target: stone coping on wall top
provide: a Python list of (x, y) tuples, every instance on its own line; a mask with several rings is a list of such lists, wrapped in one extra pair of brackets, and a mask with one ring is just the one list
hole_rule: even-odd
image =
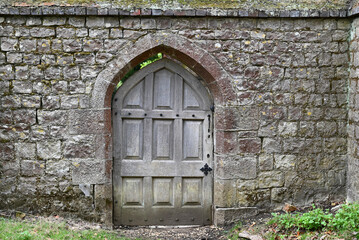
[(348, 12), (346, 9), (340, 10), (294, 10), (272, 11), (250, 10), (224, 9), (178, 9), (172, 10), (150, 9), (140, 9), (126, 10), (118, 8), (101, 8), (93, 7), (71, 6), (42, 6), (36, 7), (23, 6), (19, 7), (0, 7), (0, 15), (24, 15), (41, 16), (62, 15), (85, 16), (162, 16), (195, 17), (213, 16), (216, 17), (284, 17), (292, 18), (323, 17), (348, 17)]
[(355, 6), (357, 7), (354, 7), (350, 10), (348, 12), (348, 16), (354, 16), (359, 15), (359, 6)]

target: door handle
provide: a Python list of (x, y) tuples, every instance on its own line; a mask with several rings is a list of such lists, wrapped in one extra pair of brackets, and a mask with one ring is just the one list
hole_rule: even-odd
[(207, 162), (200, 170), (207, 176), (209, 171), (210, 173), (212, 170), (212, 168), (208, 166)]

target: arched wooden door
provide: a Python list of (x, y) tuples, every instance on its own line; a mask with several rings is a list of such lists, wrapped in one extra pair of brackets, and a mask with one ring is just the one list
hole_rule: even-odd
[(130, 77), (116, 93), (113, 99), (113, 116), (114, 162), (113, 180), (114, 200), (114, 225), (185, 225), (194, 224), (204, 225), (212, 223), (212, 206), (213, 174), (211, 170), (213, 159), (213, 145), (211, 100), (206, 90), (199, 80), (179, 65), (167, 59), (163, 59), (147, 66)]

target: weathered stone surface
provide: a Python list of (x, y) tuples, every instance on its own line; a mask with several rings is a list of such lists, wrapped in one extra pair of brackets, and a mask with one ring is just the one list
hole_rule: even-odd
[(36, 155), (35, 154), (36, 148), (36, 144), (34, 143), (28, 143), (22, 142), (24, 143), (16, 143), (15, 146), (16, 156), (17, 158), (26, 159), (34, 159)]
[(272, 171), (270, 172), (263, 172), (258, 175), (258, 185), (260, 188), (277, 187), (282, 187), (284, 183), (284, 177), (282, 172), (278, 171)]
[(240, 221), (240, 220), (245, 219), (256, 216), (258, 213), (258, 209), (254, 207), (245, 207), (241, 208), (234, 208), (224, 209), (226, 208), (221, 209), (217, 209), (215, 217), (216, 221), (215, 224), (220, 225), (225, 225)]
[(216, 165), (217, 177), (224, 179), (252, 179), (256, 178), (257, 174), (257, 158), (255, 157), (245, 157), (239, 158), (241, 157), (237, 158), (218, 158), (217, 161)]
[(274, 160), (275, 158), (275, 168), (278, 169), (294, 169), (296, 164), (296, 156), (294, 155), (275, 155)]
[(274, 159), (272, 154), (264, 154), (259, 156), (259, 169), (264, 171), (267, 170), (272, 170), (274, 165)]
[(49, 175), (57, 177), (60, 179), (63, 178), (67, 178), (69, 179), (70, 177), (71, 161), (63, 160), (57, 161), (59, 160), (50, 160), (46, 162), (46, 167), (45, 171), (47, 175)]
[(44, 172), (45, 165), (44, 162), (38, 161), (28, 160), (24, 160), (22, 161), (21, 162), (21, 174), (24, 176), (30, 177), (33, 176), (39, 176), (43, 174)]
[(84, 135), (77, 135), (64, 143), (64, 157), (67, 158), (92, 158), (94, 155), (94, 150), (93, 152), (94, 146), (94, 141), (91, 137)]
[(48, 141), (44, 142), (37, 142), (37, 156), (41, 159), (60, 159), (61, 157), (61, 142), (59, 141), (54, 142)]
[[(276, 18), (264, 18), (267, 12), (208, 9), (178, 11), (173, 9), (167, 11), (155, 10), (124, 11), (119, 9), (50, 7), (34, 8), (28, 13), (20, 6), (6, 12), (4, 7), (0, 11), (3, 15), (0, 19), (0, 153), (1, 164), (0, 189), (0, 207), (28, 208), (32, 203), (42, 213), (76, 214), (91, 220), (112, 222), (112, 188), (111, 181), (112, 149), (119, 146), (112, 146), (111, 99), (114, 87), (127, 72), (142, 61), (160, 52), (166, 57), (177, 60), (196, 73), (208, 88), (214, 104), (213, 130), (215, 158), (214, 167), (214, 204), (219, 223), (233, 221), (241, 211), (238, 207), (254, 207), (261, 211), (280, 209), (282, 203), (297, 201), (299, 205), (326, 199), (343, 199), (347, 181), (349, 199), (359, 199), (358, 169), (359, 110), (358, 84), (359, 74), (357, 20), (337, 17), (320, 18), (320, 12), (276, 12)], [(78, 184), (91, 187), (86, 198)], [(30, 203), (24, 201), (29, 196), (35, 200)], [(345, 167), (348, 160), (348, 173)]]
[(106, 174), (106, 161), (96, 160), (74, 160), (72, 163), (72, 183), (75, 184), (101, 184), (108, 183), (109, 180)]

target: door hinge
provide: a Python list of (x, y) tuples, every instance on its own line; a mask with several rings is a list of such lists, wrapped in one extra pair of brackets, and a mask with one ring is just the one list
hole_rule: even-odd
[(210, 108), (210, 109), (213, 113), (215, 110), (215, 106), (213, 104)]

